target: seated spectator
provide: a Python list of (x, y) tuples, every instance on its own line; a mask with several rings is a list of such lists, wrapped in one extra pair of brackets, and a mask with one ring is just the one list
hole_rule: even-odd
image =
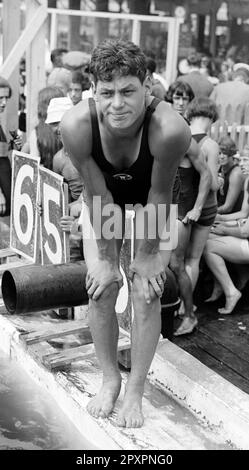
[[(211, 296), (212, 300), (216, 300), (223, 291), (226, 299), (224, 308), (219, 308), (218, 311), (221, 314), (231, 314), (242, 295), (240, 291), (234, 284), (231, 278), (226, 265), (226, 261), (236, 264), (249, 264), (249, 177), (245, 179), (244, 198), (241, 212), (230, 214), (231, 219), (229, 221), (216, 223), (211, 229), (211, 233), (205, 247), (204, 255), (207, 265), (215, 277), (216, 283), (216, 297)], [(249, 175), (249, 159), (241, 159), (241, 170)], [(241, 216), (247, 214), (247, 216), (242, 218)], [(219, 287), (217, 289), (217, 281)]]
[(243, 199), (243, 194), (244, 178), (240, 166), (235, 162), (233, 158), (237, 151), (235, 143), (229, 136), (224, 136), (219, 141), (220, 153), (219, 157), (221, 176), (223, 179), (223, 185), (219, 188), (218, 195), (218, 214), (224, 214), (238, 211), (241, 207)]

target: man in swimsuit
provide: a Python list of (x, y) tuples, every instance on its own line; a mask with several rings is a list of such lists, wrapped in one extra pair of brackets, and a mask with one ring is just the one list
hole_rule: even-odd
[[(121, 379), (117, 359), (118, 326), (115, 310), (115, 305), (122, 278), (119, 268), (119, 253), (122, 242), (119, 230), (115, 230), (112, 238), (103, 234), (108, 218), (106, 208), (111, 204), (115, 213), (115, 221), (123, 222), (122, 212), (126, 204), (140, 204), (140, 210), (136, 212), (136, 217), (144, 216), (144, 234), (142, 239), (135, 235), (135, 257), (130, 266), (130, 278), (132, 282), (132, 297), (134, 309), (134, 320), (132, 328), (131, 371), (126, 387), (124, 400), (118, 415), (118, 425), (125, 427), (139, 427), (143, 425), (142, 402), (145, 380), (157, 346), (161, 327), (160, 302), (166, 278), (165, 270), (169, 263), (170, 249), (160, 249), (161, 229), (152, 237), (149, 229), (155, 225), (154, 213), (147, 208), (154, 207), (156, 214), (160, 203), (165, 209), (167, 218), (169, 214), (174, 180), (177, 169), (190, 144), (191, 136), (188, 124), (167, 103), (151, 97), (151, 82), (146, 73), (146, 59), (140, 48), (131, 42), (106, 40), (94, 49), (90, 65), (93, 82), (94, 99), (84, 100), (65, 114), (61, 124), (61, 131), (65, 149), (83, 178), (85, 186), (85, 198), (92, 230), (96, 236), (94, 240), (84, 235), (86, 218), (83, 225), (84, 253), (88, 271), (86, 281), (90, 310), (89, 321), (97, 355), (103, 374), (103, 382), (99, 393), (88, 403), (88, 411), (95, 417), (107, 417), (112, 411), (120, 391)], [(94, 210), (96, 196), (101, 202), (101, 230), (96, 226)], [(156, 225), (161, 225), (157, 214)]]

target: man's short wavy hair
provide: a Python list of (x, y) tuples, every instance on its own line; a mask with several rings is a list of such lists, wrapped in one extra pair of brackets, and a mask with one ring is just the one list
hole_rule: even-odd
[(127, 76), (129, 75), (137, 77), (142, 84), (146, 76), (146, 57), (139, 47), (130, 41), (118, 40), (113, 40), (107, 39), (100, 43), (93, 51), (90, 64), (90, 72), (95, 85), (99, 80), (108, 82), (112, 81), (115, 76)]
[(218, 110), (215, 103), (210, 99), (206, 97), (200, 97), (198, 98), (194, 98), (188, 106), (186, 112), (186, 117), (190, 123), (193, 118), (200, 117), (204, 117), (208, 118), (213, 122), (215, 122), (219, 117)]

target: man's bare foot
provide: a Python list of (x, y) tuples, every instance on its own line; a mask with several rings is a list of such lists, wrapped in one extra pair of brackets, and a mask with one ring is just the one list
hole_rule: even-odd
[(102, 417), (100, 418), (105, 418), (109, 416), (113, 410), (117, 399), (119, 395), (121, 386), (121, 376), (117, 374), (116, 378), (109, 379), (109, 380), (104, 382), (98, 394), (88, 403), (87, 407), (87, 411), (93, 416), (97, 418)]
[(137, 428), (142, 426), (144, 421), (144, 417), (142, 413), (142, 395), (139, 393), (126, 393), (123, 404), (118, 414), (118, 418), (117, 420), (118, 426), (122, 427), (133, 428)]
[(232, 295), (226, 297), (226, 301), (225, 308), (219, 308), (218, 311), (221, 314), (231, 314), (242, 295), (240, 291), (236, 290)]
[(195, 315), (191, 316), (184, 317), (181, 324), (178, 329), (174, 332), (174, 336), (178, 336), (192, 333), (193, 331), (196, 327), (198, 323), (198, 321)]

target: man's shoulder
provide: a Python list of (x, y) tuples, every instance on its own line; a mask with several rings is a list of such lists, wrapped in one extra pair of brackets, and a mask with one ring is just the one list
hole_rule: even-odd
[(152, 116), (149, 131), (150, 143), (152, 148), (162, 147), (165, 145), (173, 146), (177, 149), (183, 145), (188, 147), (190, 145), (191, 135), (190, 129), (187, 123), (168, 103), (161, 101)]
[[(163, 129), (166, 133), (168, 129), (171, 129), (178, 125), (181, 127), (185, 127), (185, 126), (189, 127), (185, 119), (178, 113), (174, 110), (170, 104), (164, 101), (160, 101), (160, 102), (156, 108), (156, 109), (152, 116), (152, 124), (154, 120), (155, 121), (157, 125), (161, 125)], [(175, 130), (178, 131), (177, 127)]]
[(90, 123), (90, 112), (89, 107), (88, 100), (81, 100), (78, 104), (74, 106), (65, 113), (62, 119), (61, 124), (62, 134), (64, 130), (71, 131), (75, 131), (79, 130), (83, 131), (84, 129), (88, 130)]

